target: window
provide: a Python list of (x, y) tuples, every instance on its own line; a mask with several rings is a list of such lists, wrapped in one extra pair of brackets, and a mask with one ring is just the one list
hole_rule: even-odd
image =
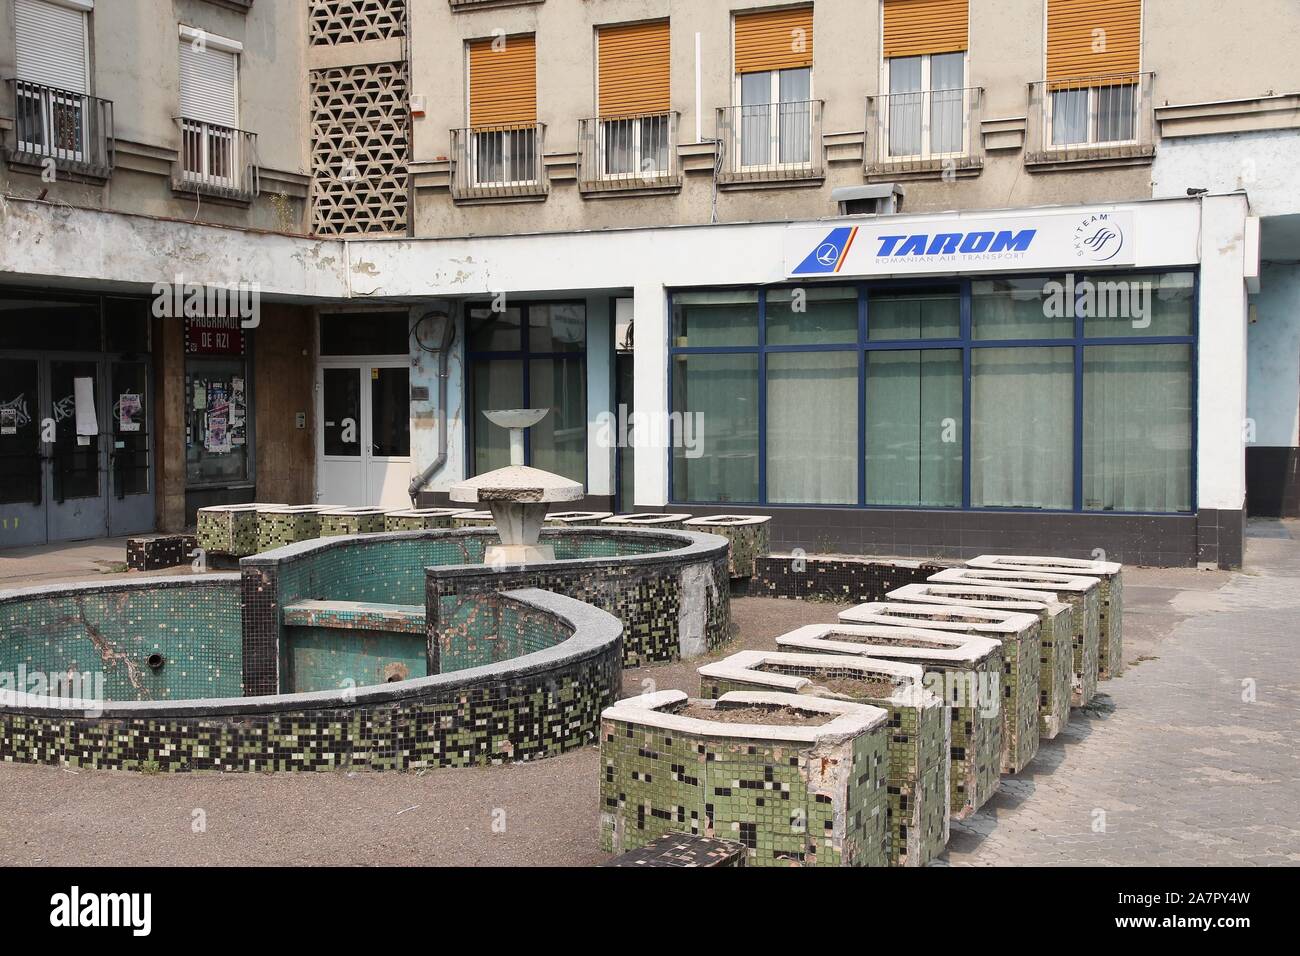
[(1050, 147), (1131, 142), (1138, 137), (1138, 107), (1143, 99), (1138, 90), (1141, 65), (1141, 0), (1110, 0), (1102, 4), (1092, 0), (1048, 0), (1046, 70), (1048, 96), (1045, 101)]
[(1058, 146), (1089, 143), (1128, 142), (1135, 138), (1136, 108), (1136, 83), (1114, 83), (1102, 85), (1052, 90), (1050, 102), (1052, 144)]
[(893, 157), (927, 156), (964, 153), (967, 149), (965, 86), (965, 54), (959, 52), (894, 58), (888, 59), (889, 88), (887, 126), (888, 156)]
[(1174, 513), (1192, 510), (1192, 437), (1195, 390), (1195, 279), (1192, 273), (1108, 273), (1092, 275), (883, 282), (767, 289), (687, 290), (671, 294), (670, 394), (673, 425), (696, 443), (674, 441), (670, 492), (675, 502), (916, 508), (985, 508)]
[(670, 137), (670, 34), (668, 21), (602, 27), (597, 30), (597, 92), (599, 123), (596, 132), (598, 138), (599, 174), (604, 178), (635, 178), (660, 176), (670, 172), (670, 150), (675, 146)]
[(238, 54), (243, 46), (237, 42), (182, 26), (179, 50), (180, 76), (180, 123), (182, 135), (181, 166), (183, 180), (231, 189), (239, 187), (241, 164), (246, 160), (242, 138), (239, 133), (238, 82)]
[(472, 186), (501, 187), (534, 184), (540, 180), (540, 160), (538, 143), (535, 39), (533, 35), (473, 40), (468, 47), (469, 123), (470, 127), (468, 164)]
[(87, 152), (86, 95), (89, 91), (89, 73), (86, 11), (73, 6), (41, 0), (16, 0), (14, 10), (16, 68), (15, 124), (20, 151), (80, 162)]
[(472, 397), (470, 454), (473, 473), (481, 474), (509, 463), (509, 432), (489, 423), (482, 413), (489, 410), (524, 407), (548, 408), (547, 416), (525, 434), (525, 463), (562, 475), (585, 484), (587, 467), (586, 366), (586, 309), (584, 303), (558, 303), (526, 303), (495, 311), (488, 304), (471, 306), (466, 312), (466, 333), (469, 364), (469, 390)]
[(735, 96), (739, 115), (731, 117), (732, 134), (737, 141), (733, 145), (740, 168), (806, 166), (813, 162), (821, 116), (812, 98), (813, 7), (736, 14), (734, 21)]

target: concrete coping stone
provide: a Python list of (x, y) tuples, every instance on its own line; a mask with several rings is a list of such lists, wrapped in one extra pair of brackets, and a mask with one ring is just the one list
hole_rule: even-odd
[(786, 707), (810, 713), (834, 715), (829, 722), (816, 726), (726, 723), (677, 715), (669, 710), (691, 699), (681, 690), (668, 690), (623, 699), (602, 711), (602, 719), (621, 721), (668, 731), (718, 739), (742, 739), (809, 744), (830, 744), (839, 743), (880, 726), (888, 720), (888, 711), (877, 706), (848, 701), (777, 692), (731, 691), (714, 701), (696, 699), (691, 703), (716, 708), (755, 706)]
[(470, 513), (470, 509), (458, 508), (443, 508), (434, 507), (430, 508), (418, 508), (391, 510), (384, 511), (386, 515), (392, 517), (412, 517), (416, 518), (435, 517), (451, 517)]
[[(969, 606), (927, 603), (890, 602), (866, 602), (839, 613), (839, 620), (846, 623), (879, 624), (903, 624), (943, 630), (964, 630), (973, 629), (993, 633), (1017, 633), (1033, 626), (1039, 621), (1035, 614)], [(940, 619), (945, 616), (966, 618), (966, 622)]]
[[(917, 664), (856, 656), (800, 653), (763, 650), (747, 650), (737, 652), (722, 660), (701, 666), (696, 671), (703, 677), (752, 683), (761, 682), (780, 692), (799, 693), (816, 682), (807, 676), (760, 670), (766, 663), (811, 668), (821, 667), (832, 669), (860, 671), (864, 677), (871, 675), (882, 675), (909, 684), (913, 689), (922, 688), (925, 670)], [(904, 687), (901, 693), (910, 693)]]
[[(48, 698), (0, 689), (0, 709), (42, 716), (75, 716), (81, 711), (106, 719), (141, 719), (171, 717), (210, 717), (336, 709), (350, 709), (419, 698), (442, 691), (509, 682), (565, 666), (619, 646), (624, 628), (618, 618), (593, 606), (550, 591), (531, 588), (497, 592), (498, 597), (522, 606), (553, 615), (570, 631), (570, 636), (559, 644), (501, 662), (397, 682), (335, 690), (243, 697), (156, 701), (108, 702), (60, 698), (53, 706)], [(138, 583), (145, 586), (167, 580), (194, 583), (188, 578), (154, 578)]]
[(544, 520), (560, 523), (602, 521), (613, 516), (613, 512), (603, 511), (564, 511), (548, 513)]
[(331, 508), (319, 512), (324, 516), (357, 516), (384, 515), (388, 513), (386, 509), (378, 507), (354, 507), (348, 506)]
[(319, 514), (334, 510), (330, 505), (293, 505), (291, 506), (266, 506), (258, 509), (258, 515), (286, 515)]
[(1080, 559), (1030, 555), (992, 555), (986, 554), (967, 560), (967, 565), (971, 567), (998, 568), (1021, 571), (1032, 570), (1061, 573), (1078, 574), (1101, 577), (1111, 577), (1122, 572), (1123, 567), (1122, 563), (1089, 559)]
[(909, 603), (925, 603), (929, 602), (979, 608), (994, 608), (1035, 614), (1041, 611), (1067, 607), (1054, 592), (1026, 589), (975, 584), (920, 582), (905, 585), (887, 593), (885, 597)]
[(962, 567), (946, 569), (930, 576), (929, 581), (939, 583), (975, 583), (993, 586), (1026, 586), (1041, 590), (1077, 593), (1087, 593), (1099, 588), (1102, 582), (1098, 578), (1072, 574), (1037, 571), (1015, 571), (1004, 569)]
[[(796, 648), (817, 652), (839, 653), (867, 657), (904, 658), (954, 664), (975, 664), (1000, 651), (1003, 643), (996, 639), (922, 628), (891, 625), (864, 625), (842, 623), (806, 625), (776, 638), (778, 649)], [(906, 641), (913, 641), (919, 644), (940, 644), (940, 647), (910, 646)], [(871, 643), (871, 637), (891, 643)]]
[(198, 514), (207, 513), (215, 514), (222, 513), (238, 513), (257, 512), (288, 507), (286, 503), (245, 503), (241, 504), (233, 504), (209, 506), (198, 509)]
[(692, 518), (683, 522), (687, 526), (714, 526), (723, 527), (753, 525), (761, 525), (771, 521), (773, 517), (765, 515), (735, 515), (719, 514)]
[(640, 513), (632, 514), (615, 515), (602, 520), (604, 524), (648, 525), (678, 523), (684, 522), (692, 517), (689, 513)]
[(490, 510), (466, 510), (454, 515), (453, 518), (472, 519), (476, 520), (485, 519), (493, 519), (494, 517)]

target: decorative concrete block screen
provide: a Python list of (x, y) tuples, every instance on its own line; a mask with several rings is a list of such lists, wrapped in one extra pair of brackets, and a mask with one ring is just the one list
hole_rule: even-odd
[(822, 654), (844, 654), (914, 663), (924, 669), (926, 686), (943, 696), (952, 712), (950, 763), (950, 813), (957, 820), (968, 818), (996, 792), (999, 781), (1002, 723), (1000, 702), (1001, 642), (986, 638), (918, 628), (839, 624), (806, 626), (776, 638), (778, 650)]
[(840, 603), (854, 603), (882, 599), (887, 592), (905, 584), (924, 581), (950, 565), (940, 563), (905, 560), (813, 557), (800, 555), (770, 555), (757, 558), (755, 575), (749, 583), (747, 594), (758, 596), (832, 601)]
[(673, 832), (652, 841), (636, 849), (621, 854), (601, 865), (608, 867), (667, 867), (684, 868), (707, 867), (739, 867), (744, 865), (748, 855), (748, 848), (743, 844), (732, 841), (707, 838), (686, 833)]
[(257, 551), (261, 552), (301, 541), (310, 540), (321, 536), (321, 513), (330, 510), (327, 506), (305, 505), (260, 509), (257, 515), (258, 543)]
[(568, 595), (614, 614), (624, 625), (624, 663), (628, 666), (696, 657), (723, 644), (731, 634), (730, 595), (726, 563), (726, 541), (716, 536), (691, 533), (625, 530), (603, 526), (599, 528), (544, 528), (540, 540), (555, 547), (557, 561), (496, 568), (478, 564), (428, 568), (426, 604), (431, 626), (455, 608), (455, 595), (534, 586)]
[(102, 675), (102, 696), (119, 701), (165, 701), (198, 697), (238, 696), (241, 687), (242, 665), (238, 574), (215, 574), (149, 578), (125, 582), (53, 585), (0, 592), (0, 671), (12, 675), (12, 691), (41, 694), (35, 681), (69, 687), (72, 675), (77, 675), (76, 696), (93, 696), (95, 675)]
[(613, 516), (613, 512), (589, 511), (549, 512), (544, 520), (555, 525), (574, 526), (586, 526), (599, 524), (605, 519)]
[(617, 620), (602, 611), (550, 592), (524, 591), (491, 596), (515, 612), (500, 616), (501, 626), (529, 631), (508, 637), (517, 645), (563, 639), (535, 652), (497, 664), (369, 687), (260, 697), (98, 703), (86, 700), (54, 700), (0, 692), (0, 760), (98, 768), (175, 772), (195, 770), (243, 771), (365, 769), (378, 770), (485, 765), (554, 755), (590, 743), (598, 730), (601, 711), (612, 703), (621, 684), (621, 628)]
[(448, 508), (421, 508), (390, 511), (385, 513), (384, 530), (388, 532), (436, 529), (447, 529), (452, 527), (452, 519), (456, 516), (467, 513), (470, 509)]
[(320, 537), (381, 533), (385, 531), (385, 511), (380, 508), (355, 507), (321, 511)]
[(660, 530), (681, 530), (685, 521), (691, 518), (691, 514), (681, 513), (638, 513), (630, 514), (616, 515), (603, 519), (602, 524), (609, 525)]
[(1059, 601), (1053, 592), (962, 584), (919, 583), (906, 585), (889, 593), (886, 597), (897, 602), (954, 605), (1036, 615), (1040, 622), (1039, 724), (1040, 738), (1053, 739), (1068, 722), (1072, 695), (1073, 653), (1073, 607)]
[(1072, 605), (1073, 651), (1072, 706), (1083, 706), (1092, 700), (1097, 688), (1100, 633), (1100, 583), (1098, 579), (1071, 575), (965, 567), (949, 569), (932, 576), (931, 581), (938, 583), (959, 583), (1017, 588), (1052, 592), (1061, 601)]
[(732, 577), (751, 577), (755, 574), (758, 558), (767, 555), (770, 550), (770, 516), (752, 515), (729, 515), (721, 514), (688, 519), (683, 524), (684, 529), (717, 534), (729, 540), (729, 572)]
[(1017, 773), (1031, 761), (1038, 751), (1038, 723), (1041, 658), (1041, 629), (1037, 615), (948, 605), (872, 602), (839, 613), (839, 619), (846, 623), (870, 625), (894, 625), (977, 635), (1002, 641), (1002, 674), (1000, 695), (1003, 724), (1000, 770), (1004, 773)]
[(490, 511), (480, 510), (473, 510), (452, 517), (452, 527), (456, 529), (494, 527), (496, 521)]
[(967, 562), (969, 566), (1004, 570), (1037, 571), (1094, 577), (1101, 581), (1101, 601), (1099, 615), (1100, 636), (1098, 658), (1098, 675), (1100, 680), (1106, 680), (1119, 675), (1123, 669), (1122, 635), (1123, 631), (1123, 599), (1122, 564), (1117, 562), (1037, 556), (981, 555)]
[(700, 667), (702, 698), (715, 699), (733, 690), (785, 692), (837, 699), (847, 699), (885, 708), (889, 713), (889, 857), (891, 866), (922, 866), (945, 850), (949, 830), (949, 756), (951, 741), (949, 712), (944, 700), (923, 687), (924, 672), (918, 665), (844, 655), (823, 655), (743, 650), (719, 662)]
[(601, 714), (601, 845), (606, 851), (621, 852), (639, 847), (675, 830), (740, 842), (747, 847), (751, 866), (883, 866), (887, 864), (886, 800), (888, 715), (884, 709), (864, 704), (783, 693), (731, 692), (714, 701), (690, 700), (681, 691), (665, 691), (622, 700)]
[(241, 557), (256, 553), (258, 548), (258, 511), (287, 507), (282, 504), (249, 503), (249, 504), (215, 506), (198, 509), (196, 532), (198, 547), (204, 551)]

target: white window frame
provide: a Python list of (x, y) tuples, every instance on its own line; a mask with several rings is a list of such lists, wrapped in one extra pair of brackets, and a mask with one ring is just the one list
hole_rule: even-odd
[(488, 127), (479, 132), (470, 126), (469, 137), (469, 159), (473, 173), (472, 181), (473, 187), (500, 188), (538, 185), (539, 179), (536, 175), (527, 179), (512, 179), (490, 180), (481, 177), (480, 154), (480, 136), (493, 136), (500, 137), (502, 145), (500, 152), (502, 171), (503, 176), (508, 174), (514, 163), (514, 153), (513, 146), (516, 135), (526, 134), (532, 141), (534, 158), (533, 167), (535, 172), (537, 167), (537, 124), (522, 124), (512, 127), (507, 123), (503, 128)]
[[(733, 98), (736, 119), (732, 131), (733, 145), (737, 159), (736, 168), (741, 171), (760, 169), (795, 169), (812, 168), (814, 164), (814, 145), (812, 141), (812, 104), (815, 100), (813, 67), (790, 67), (784, 69), (807, 69), (809, 74), (809, 93), (806, 101), (787, 101), (809, 103), (807, 131), (808, 157), (806, 161), (780, 162), (780, 75), (784, 70), (778, 69), (734, 75)], [(743, 131), (745, 106), (754, 107), (765, 105), (769, 108), (768, 156), (766, 162), (749, 164), (744, 162)], [(767, 104), (742, 104), (743, 77), (764, 71), (770, 78), (769, 100)]]
[[(934, 54), (916, 54), (909, 56), (882, 58), (880, 88), (886, 104), (878, 121), (880, 130), (878, 151), (881, 163), (891, 163), (968, 157), (971, 152), (970, 104), (969, 51), (961, 51), (962, 57), (962, 82), (957, 91), (961, 93), (962, 125), (962, 142), (960, 151), (935, 152), (932, 148), (931, 106), (934, 92), (952, 92), (933, 89), (931, 58)], [(911, 59), (917, 56), (921, 59), (921, 89), (915, 92), (921, 99), (922, 108), (920, 138), (921, 152), (914, 154), (893, 154), (889, 152), (890, 142), (889, 119), (893, 96), (908, 95), (891, 93), (891, 68), (894, 60)], [(950, 51), (941, 55), (951, 55), (960, 51)]]
[[(213, 185), (230, 189), (239, 189), (244, 162), (241, 126), (241, 89), (240, 76), (243, 44), (239, 41), (183, 24), (178, 24), (179, 43), (192, 44), (198, 39), (209, 49), (231, 55), (233, 59), (233, 83), (234, 126), (226, 127), (194, 117), (180, 116), (180, 123), (182, 138), (180, 162), (182, 180), (191, 183)], [(198, 124), (194, 135), (198, 136), (198, 164), (186, 163), (187, 124)], [(211, 159), (214, 146), (225, 151), (227, 160), (227, 175), (214, 175)], [(220, 129), (230, 130), (228, 134), (216, 131)], [(190, 169), (190, 165), (198, 165), (199, 169)]]
[[(597, 119), (598, 133), (597, 145), (601, 180), (620, 181), (662, 177), (667, 175), (671, 165), (668, 150), (672, 148), (667, 141), (667, 129), (664, 130), (665, 140), (664, 162), (660, 164), (656, 156), (653, 168), (641, 168), (639, 164), (646, 158), (645, 148), (647, 138), (654, 144), (653, 136), (648, 138), (645, 127), (649, 121), (661, 122), (664, 126), (668, 126), (668, 113), (654, 113), (635, 116), (602, 118)], [(608, 138), (610, 126), (614, 123), (631, 123), (632, 143), (630, 148), (638, 163), (637, 170), (623, 172), (611, 171), (608, 167)]]
[[(50, 5), (69, 9), (80, 13), (82, 21), (81, 36), (81, 51), (86, 90), (82, 91), (61, 90), (67, 97), (52, 97), (51, 106), (57, 101), (74, 109), (77, 116), (78, 130), (78, 145), (71, 149), (56, 145), (56, 127), (51, 110), (47, 110), (44, 103), (37, 101), (34, 108), (39, 114), (44, 143), (38, 143), (16, 137), (18, 150), (52, 157), (60, 161), (83, 162), (89, 151), (89, 130), (86, 118), (85, 99), (93, 88), (90, 53), (90, 16), (94, 8), (93, 0), (39, 0)], [(51, 89), (57, 89), (35, 80), (29, 80), (20, 76), (15, 79)], [(15, 99), (32, 99), (18, 92)], [(14, 23), (14, 38), (16, 43), (18, 30)], [(15, 103), (15, 112), (22, 107)]]
[[(1131, 145), (1138, 143), (1139, 117), (1141, 106), (1141, 74), (1138, 73), (1133, 83), (1079, 87), (1072, 87), (1065, 90), (1055, 91), (1050, 89), (1051, 81), (1045, 81), (1043, 101), (1046, 149), (1050, 151), (1065, 151), (1082, 147)], [(1119, 86), (1129, 86), (1132, 90), (1132, 108), (1130, 114), (1133, 136), (1123, 139), (1098, 139), (1100, 113), (1098, 101), (1102, 90)], [(1087, 126), (1086, 139), (1068, 143), (1057, 143), (1054, 138), (1054, 122), (1055, 92), (1087, 92)]]

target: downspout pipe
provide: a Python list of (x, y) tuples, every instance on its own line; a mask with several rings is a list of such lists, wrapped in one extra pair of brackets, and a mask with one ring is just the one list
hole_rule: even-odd
[(449, 353), (454, 338), (455, 320), (449, 312), (432, 311), (424, 314), (417, 322), (413, 334), (418, 333), (419, 325), (429, 319), (439, 317), (443, 319), (443, 335), (437, 348), (438, 362), (438, 391), (437, 404), (438, 426), (438, 451), (433, 461), (411, 480), (407, 491), (414, 508), (417, 504), (418, 494), (438, 471), (445, 465), (448, 457), (448, 401)]

